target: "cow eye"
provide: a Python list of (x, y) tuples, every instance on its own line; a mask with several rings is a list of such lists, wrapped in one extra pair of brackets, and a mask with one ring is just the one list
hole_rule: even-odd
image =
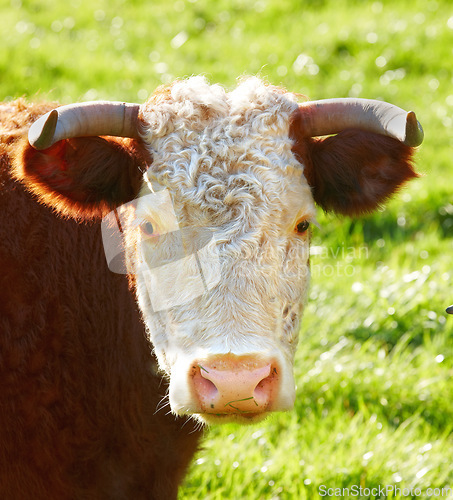
[(299, 222), (298, 222), (295, 228), (295, 231), (299, 234), (304, 234), (308, 229), (310, 224), (307, 220), (303, 220)]
[(146, 221), (140, 225), (141, 229), (142, 232), (147, 236), (151, 236), (155, 233), (155, 229), (153, 224), (149, 221)]

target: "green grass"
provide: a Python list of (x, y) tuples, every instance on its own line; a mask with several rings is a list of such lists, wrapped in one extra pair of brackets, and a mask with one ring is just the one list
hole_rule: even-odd
[[(144, 101), (156, 86), (176, 78), (201, 73), (231, 88), (239, 75), (259, 73), (270, 81), (315, 99), (342, 96), (377, 97), (416, 111), (427, 136), (416, 157), (422, 175), (379, 212), (357, 221), (319, 214), (320, 229), (314, 229), (313, 283), (302, 326), (296, 364), (297, 400), (294, 411), (274, 416), (254, 427), (227, 426), (210, 429), (180, 493), (180, 500), (207, 499), (322, 499), (323, 486), (333, 488), (394, 486), (402, 489), (386, 498), (417, 498), (415, 489), (453, 487), (453, 319), (443, 312), (453, 300), (452, 280), (453, 274), (453, 9), (449, 0), (386, 0), (371, 2), (356, 0), (152, 0), (67, 1), (55, 3), (48, 0), (0, 0), (2, 25), (0, 59), (0, 95), (6, 100), (21, 96), (65, 102), (94, 99)], [(379, 498), (364, 489), (361, 498)], [(413, 489), (411, 494), (404, 494), (403, 488)]]

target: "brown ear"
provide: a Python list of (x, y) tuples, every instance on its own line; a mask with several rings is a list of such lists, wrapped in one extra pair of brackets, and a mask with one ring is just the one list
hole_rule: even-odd
[(143, 146), (131, 139), (108, 137), (82, 137), (59, 141), (48, 149), (36, 150), (25, 140), (19, 148), (14, 161), (14, 175), (26, 185), (40, 200), (54, 208), (63, 215), (81, 219), (89, 219), (103, 216), (114, 208), (133, 199), (138, 193), (143, 172), (150, 160)]
[(305, 167), (304, 174), (312, 190), (315, 202), (327, 211), (334, 211), (340, 214), (352, 216), (359, 215), (375, 210), (390, 197), (407, 181), (418, 176), (413, 169), (412, 158), (414, 149), (391, 137), (361, 130), (349, 129), (332, 136), (321, 138), (307, 138), (294, 144), (293, 151), (298, 159)]

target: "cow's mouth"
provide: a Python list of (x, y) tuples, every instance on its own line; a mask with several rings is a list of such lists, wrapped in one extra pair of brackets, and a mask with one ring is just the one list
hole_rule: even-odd
[(208, 425), (215, 425), (229, 423), (234, 423), (244, 425), (249, 425), (258, 423), (264, 420), (271, 412), (257, 412), (253, 413), (251, 412), (249, 413), (234, 413), (223, 414), (221, 413), (217, 414), (213, 413), (193, 414), (197, 419)]

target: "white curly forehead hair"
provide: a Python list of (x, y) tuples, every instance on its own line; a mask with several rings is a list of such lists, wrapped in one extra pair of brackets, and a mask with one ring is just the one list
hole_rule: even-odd
[[(203, 77), (194, 77), (174, 84), (149, 101), (143, 111), (143, 117), (148, 125), (144, 138), (152, 153), (153, 161), (146, 174), (148, 182), (141, 194), (165, 185), (170, 191), (179, 227), (207, 227), (214, 230), (221, 264), (221, 281), (215, 289), (191, 303), (164, 313), (167, 318), (159, 324), (167, 326), (166, 334), (157, 335), (154, 319), (148, 322), (157, 354), (167, 353), (159, 359), (169, 372), (180, 349), (168, 349), (168, 342), (177, 335), (182, 350), (187, 354), (187, 346), (194, 344), (199, 351), (205, 349), (238, 354), (250, 351), (250, 343), (256, 342), (256, 349), (275, 348), (276, 339), (285, 341), (279, 346), (290, 361), (293, 357), (297, 330), (297, 316), (308, 285), (307, 257), (308, 237), (294, 233), (294, 225), (302, 218), (308, 220), (314, 217), (315, 210), (310, 190), (302, 174), (304, 169), (291, 152), (292, 142), (289, 137), (289, 118), (298, 106), (294, 97), (264, 83), (257, 78), (247, 79), (229, 94), (219, 85), (209, 85)], [(149, 311), (148, 289), (139, 286), (139, 297), (144, 311)]]

